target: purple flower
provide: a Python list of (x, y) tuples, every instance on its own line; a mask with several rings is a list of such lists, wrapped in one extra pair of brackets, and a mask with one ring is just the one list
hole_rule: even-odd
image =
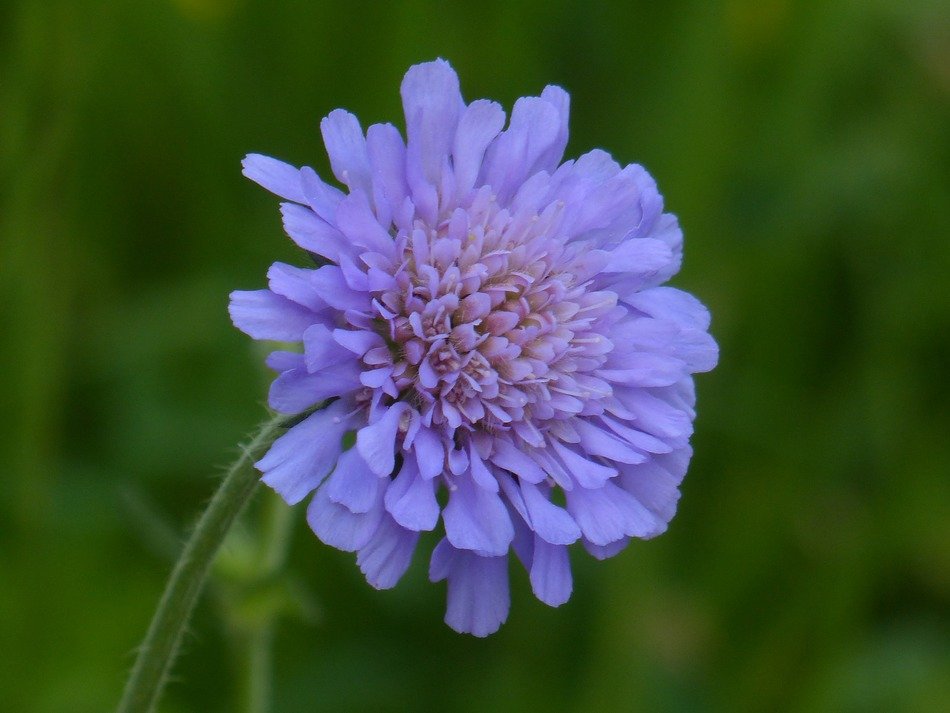
[(346, 192), (323, 182), (314, 171), (253, 153), (244, 160), (244, 175), (281, 197), (284, 229), (318, 264), (310, 269), (275, 263), (268, 272), (269, 290), (233, 292), (230, 313), (235, 325), (255, 339), (302, 343), (302, 352), (274, 351), (267, 362), (277, 373), (268, 402), (277, 412), (306, 415), (257, 463), (264, 481), (293, 505), (313, 492), (306, 518), (320, 540), (352, 553), (371, 586), (393, 587), (408, 567), (421, 532), (443, 526), (445, 535), (431, 553), (430, 579), (448, 579), (447, 625), (483, 637), (499, 629), (509, 612), (508, 553), (512, 549), (526, 568), (535, 596), (553, 607), (568, 601), (573, 587), (567, 547), (578, 540), (597, 559), (615, 555), (632, 539), (662, 534), (674, 513), (688, 462), (695, 400), (691, 374), (714, 368), (719, 352), (708, 332), (709, 313), (693, 296), (664, 284), (680, 267), (683, 235), (648, 173), (639, 164), (621, 167), (600, 149), (561, 164), (568, 135), (568, 95), (555, 85), (516, 102), (506, 129), (504, 109), (487, 99), (465, 104), (453, 68), (441, 60), (411, 67), (401, 85), (407, 140), (390, 124), (373, 125), (364, 133), (356, 117), (342, 110), (332, 111), (320, 124), (334, 174)]

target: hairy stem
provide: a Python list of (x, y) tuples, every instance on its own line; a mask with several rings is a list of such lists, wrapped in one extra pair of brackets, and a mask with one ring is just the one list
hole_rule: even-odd
[(211, 565), (229, 529), (255, 490), (260, 476), (249, 466), (270, 445), (285, 425), (287, 416), (276, 416), (261, 426), (247, 446), (243, 447), (240, 457), (227, 469), (225, 476), (186, 544), (173, 570), (148, 630), (125, 688), (117, 713), (149, 713), (154, 710), (177, 654), (183, 633), (206, 579)]

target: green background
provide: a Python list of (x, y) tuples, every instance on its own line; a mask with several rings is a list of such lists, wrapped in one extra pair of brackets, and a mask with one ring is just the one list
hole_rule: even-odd
[[(374, 592), (348, 556), (317, 543), (297, 507), (289, 518), (263, 489), (220, 563), (193, 625), (162, 711), (243, 711), (245, 644), (254, 637), (275, 636), (275, 711), (589, 711), (936, 711), (950, 696), (950, 14), (939, 0), (564, 2), (399, 3), (223, 0), (8, 1), (0, 5), (0, 464), (0, 711), (85, 713), (114, 707), (178, 546), (240, 440), (263, 418), (267, 379), (260, 347), (231, 327), (226, 310), (229, 290), (260, 288), (272, 260), (302, 261), (280, 228), (276, 199), (241, 177), (238, 160), (252, 150), (329, 172), (317, 129), (320, 117), (342, 105), (368, 123), (402, 119), (397, 86), (408, 65), (442, 55), (456, 66), (466, 97), (512, 101), (556, 82), (572, 93), (571, 157), (598, 145), (649, 168), (686, 231), (686, 266), (673, 282), (709, 304), (722, 358), (717, 371), (700, 377), (695, 457), (671, 531), (603, 563), (575, 556), (575, 595), (556, 610), (534, 601), (522, 571), (514, 569), (510, 622), (487, 641), (457, 635), (442, 624), (445, 586), (427, 583), (425, 547), (396, 591)], [(262, 574), (264, 531), (271, 517), (292, 527), (288, 568), (277, 576)]]

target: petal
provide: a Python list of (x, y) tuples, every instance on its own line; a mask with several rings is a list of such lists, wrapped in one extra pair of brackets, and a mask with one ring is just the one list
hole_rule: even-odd
[(351, 448), (340, 456), (336, 466), (325, 487), (329, 499), (333, 502), (344, 506), (353, 513), (364, 513), (370, 510), (376, 500), (380, 486), (380, 478), (371, 469), (355, 448)]
[(558, 442), (551, 438), (550, 442), (558, 456), (564, 464), (567, 470), (581, 487), (588, 488), (598, 488), (610, 479), (617, 475), (617, 470), (597, 463)]
[(610, 258), (606, 266), (601, 271), (605, 273), (624, 273), (624, 276), (635, 275), (645, 284), (654, 278), (661, 270), (669, 265), (673, 259), (673, 255), (668, 245), (663, 241), (650, 238), (629, 239), (623, 242), (609, 254)]
[(473, 480), (478, 487), (494, 492), (498, 492), (498, 483), (494, 476), (488, 469), (483, 461), (472, 446), (469, 450), (469, 460), (470, 470)]
[(531, 561), (533, 557), (534, 543), (534, 534), (523, 518), (512, 516), (512, 520), (515, 530), (515, 534), (512, 544), (512, 549), (525, 569), (530, 572)]
[(529, 577), (535, 596), (541, 601), (553, 607), (557, 607), (569, 600), (572, 592), (572, 576), (567, 546), (550, 544), (540, 537), (535, 536), (533, 554)]
[(613, 542), (606, 545), (596, 545), (585, 539), (581, 540), (584, 548), (589, 554), (599, 560), (607, 559), (614, 556), (626, 548), (630, 541), (630, 537), (624, 537), (619, 540)]
[(532, 483), (539, 483), (545, 481), (546, 475), (538, 464), (523, 452), (519, 450), (507, 440), (495, 439), (493, 446), (493, 451), (490, 457), (491, 462), (497, 466), (507, 470), (523, 480)]
[(677, 338), (674, 345), (674, 352), (677, 358), (683, 361), (690, 373), (707, 372), (713, 369), (718, 362), (719, 352), (718, 346), (713, 337), (703, 330), (688, 328), (683, 328)]
[(323, 324), (315, 324), (307, 329), (303, 335), (306, 369), (313, 373), (348, 362), (356, 365), (357, 360), (354, 354), (340, 345), (333, 337), (333, 332)]
[(379, 528), (384, 513), (382, 503), (385, 482), (373, 477), (374, 488), (372, 504), (365, 512), (355, 513), (345, 506), (333, 501), (330, 496), (329, 482), (318, 490), (307, 509), (307, 521), (313, 531), (323, 543), (344, 551), (353, 552), (366, 546)]
[(408, 568), (418, 541), (419, 533), (401, 528), (389, 515), (384, 515), (379, 527), (367, 545), (358, 551), (357, 563), (370, 585), (378, 589), (388, 589), (395, 586)]
[(380, 476), (387, 476), (393, 472), (395, 464), (395, 440), (402, 414), (409, 408), (408, 404), (401, 402), (397, 402), (385, 412), (383, 416), (375, 422), (360, 429), (357, 434), (356, 447), (374, 472)]
[(585, 451), (591, 455), (600, 456), (623, 463), (640, 463), (647, 459), (646, 455), (635, 450), (614, 436), (586, 420), (578, 418), (572, 422), (580, 437), (580, 444)]
[(352, 252), (352, 247), (340, 231), (314, 214), (311, 209), (292, 203), (281, 203), (281, 210), (284, 229), (294, 242), (303, 249), (326, 258), (334, 262), (338, 262), (340, 256)]
[(658, 218), (654, 227), (649, 233), (650, 237), (662, 241), (668, 245), (673, 255), (673, 261), (664, 269), (659, 271), (647, 287), (658, 285), (668, 280), (679, 271), (682, 260), (682, 254), (683, 234), (675, 215), (665, 213)]
[(559, 86), (549, 85), (542, 91), (541, 98), (553, 106), (557, 112), (559, 118), (557, 134), (546, 151), (542, 152), (537, 161), (538, 169), (553, 173), (563, 157), (563, 154), (568, 142), (570, 98), (567, 92)]
[(296, 352), (279, 350), (270, 353), (265, 360), (266, 365), (271, 369), (279, 373), (290, 370), (304, 368), (305, 364), (303, 355)]
[(666, 528), (666, 524), (645, 508), (628, 492), (610, 482), (598, 489), (576, 488), (566, 493), (567, 509), (580, 527), (585, 537), (595, 545), (606, 545), (627, 536), (633, 536), (646, 539), (662, 533)]
[(332, 397), (345, 395), (359, 388), (359, 366), (353, 362), (348, 364), (339, 364), (315, 374), (311, 373), (305, 369), (294, 369), (283, 372), (272, 382), (269, 392), (268, 401), (271, 408), (279, 413), (294, 414), (299, 413), (322, 401)]
[(437, 582), (446, 579), (450, 573), (452, 564), (456, 556), (457, 550), (451, 546), (447, 539), (443, 537), (433, 549), (430, 559), (429, 574), (429, 578), (431, 582)]
[(351, 419), (344, 416), (353, 405), (341, 399), (322, 410), (317, 411), (276, 440), (264, 457), (254, 465), (263, 473), (262, 480), (280, 494), (288, 504), (293, 505), (299, 502), (310, 492), (316, 489), (333, 467), (341, 452), (343, 435), (350, 427)]
[(522, 482), (520, 487), (530, 522), (531, 529), (540, 537), (551, 544), (566, 545), (573, 543), (581, 536), (580, 528), (568, 512), (553, 503), (534, 485)]
[(310, 277), (311, 282), (317, 294), (328, 304), (335, 309), (342, 310), (368, 311), (370, 307), (370, 299), (368, 294), (355, 291), (348, 286), (341, 269), (335, 265), (326, 265), (311, 272)]
[(711, 319), (708, 309), (697, 299), (692, 295), (684, 291), (671, 287), (659, 286), (631, 294), (624, 298), (625, 302), (648, 316), (672, 320), (681, 326), (705, 330), (709, 328)]
[(299, 169), (291, 165), (267, 156), (252, 153), (247, 155), (242, 161), (243, 175), (262, 186), (269, 191), (285, 199), (299, 203), (306, 203), (301, 185)]
[(511, 519), (498, 494), (489, 491), (477, 486), (465, 475), (456, 479), (456, 488), (451, 491), (448, 504), (443, 511), (443, 519), (447, 538), (455, 548), (474, 551), (488, 555), (498, 556), (506, 553), (514, 535)]
[(538, 160), (549, 151), (557, 140), (560, 128), (560, 117), (556, 108), (548, 102), (537, 97), (523, 97), (515, 103), (508, 129), (496, 138), (486, 152), (480, 183), (490, 185), (497, 194), (500, 201), (507, 201), (527, 178), (539, 170)]
[(319, 319), (311, 311), (266, 289), (253, 291), (233, 291), (230, 295), (229, 311), (233, 324), (239, 329), (255, 339), (282, 341), (300, 341), (305, 330)]
[(315, 312), (319, 312), (327, 308), (327, 303), (321, 298), (311, 279), (315, 271), (311, 269), (300, 268), (279, 262), (275, 262), (269, 269), (267, 273), (269, 288), (273, 292)]
[(655, 454), (669, 452), (674, 448), (666, 441), (634, 428), (629, 427), (622, 423), (603, 414), (599, 420), (622, 440), (637, 450)]
[(486, 100), (477, 100), (468, 105), (461, 115), (454, 140), (452, 154), (457, 190), (460, 197), (467, 196), (475, 185), (486, 149), (494, 138), (501, 132), (505, 121), (505, 113), (499, 104)]
[(617, 350), (611, 355), (617, 364), (623, 363), (623, 368), (612, 368), (595, 370), (594, 374), (601, 378), (628, 386), (643, 387), (653, 387), (668, 386), (681, 380), (687, 374), (686, 363), (674, 357), (643, 352), (639, 353), (627, 353)]
[(340, 345), (349, 351), (359, 356), (363, 356), (366, 352), (375, 347), (386, 344), (380, 335), (374, 332), (358, 330), (335, 329), (333, 332), (333, 339)]
[(389, 381), (394, 369), (390, 366), (364, 371), (360, 374), (360, 381), (363, 385), (374, 389), (378, 389), (384, 386)]
[(374, 190), (381, 190), (389, 204), (391, 213), (395, 213), (400, 208), (408, 193), (405, 176), (405, 155), (406, 149), (399, 131), (390, 124), (376, 124), (369, 127), (367, 134), (367, 148), (372, 170)]
[(684, 474), (692, 452), (690, 447), (686, 446), (673, 453), (657, 456), (644, 464), (627, 466), (622, 469), (620, 483), (624, 489), (636, 498), (640, 503), (667, 524), (674, 516), (680, 495), (679, 486)]
[(507, 618), (510, 606), (507, 560), (507, 556), (495, 557), (481, 556), (471, 552), (456, 550), (449, 565), (445, 623), (458, 633), (470, 633), (478, 637), (484, 637), (495, 632)]
[(399, 474), (391, 483), (386, 493), (385, 508), (399, 525), (413, 531), (426, 531), (434, 529), (437, 523), (440, 509), (435, 494), (435, 484), (433, 480), (424, 478), (419, 472), (413, 459), (405, 458)]
[(335, 222), (336, 207), (345, 195), (342, 191), (325, 183), (311, 167), (301, 167), (300, 175), (303, 192), (307, 203), (320, 218), (332, 226)]
[(351, 194), (341, 201), (337, 209), (336, 220), (338, 228), (348, 241), (354, 245), (389, 256), (393, 253), (394, 243), (390, 234), (378, 221), (370, 207), (364, 194), (360, 192)]
[(332, 171), (338, 180), (352, 190), (361, 189), (367, 196), (372, 196), (371, 173), (365, 138), (358, 120), (353, 114), (341, 109), (336, 109), (321, 121), (321, 131), (330, 161)]
[(422, 177), (433, 186), (441, 186), (440, 178), (444, 160), (450, 152), (455, 135), (460, 111), (464, 105), (460, 92), (458, 77), (447, 61), (440, 60), (416, 65), (408, 70), (400, 87), (407, 127), (407, 161), (417, 165)]
[(428, 427), (422, 426), (416, 435), (412, 445), (420, 472), (424, 478), (434, 478), (444, 472), (446, 455), (445, 446), (437, 433)]
[(614, 394), (623, 407), (629, 410), (635, 421), (636, 426), (646, 432), (661, 438), (674, 441), (688, 438), (693, 431), (692, 421), (689, 414), (666, 401), (655, 396), (643, 389), (622, 387), (614, 390)]

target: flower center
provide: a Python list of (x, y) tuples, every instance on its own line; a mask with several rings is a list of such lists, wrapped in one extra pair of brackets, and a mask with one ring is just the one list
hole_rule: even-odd
[(377, 326), (387, 335), (393, 364), (392, 380), (399, 398), (417, 406), (425, 423), (472, 430), (513, 430), (527, 442), (539, 445), (546, 422), (579, 414), (588, 398), (609, 395), (609, 387), (588, 373), (601, 366), (613, 345), (598, 331), (598, 320), (615, 306), (615, 296), (589, 291), (584, 272), (585, 246), (565, 245), (551, 230), (551, 220), (538, 215), (513, 215), (491, 202), (482, 210), (458, 211), (434, 229), (417, 220), (410, 236), (400, 232), (395, 238), (400, 264), (389, 266), (386, 286), (374, 291)]

